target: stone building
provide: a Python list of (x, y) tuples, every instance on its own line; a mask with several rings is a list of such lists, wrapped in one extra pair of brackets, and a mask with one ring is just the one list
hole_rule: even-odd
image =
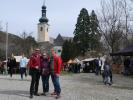
[(49, 21), (46, 15), (46, 10), (47, 6), (46, 8), (45, 4), (43, 4), (42, 9), (42, 15), (40, 19), (39, 18), (38, 29), (38, 40), (37, 41), (39, 45), (39, 47), (41, 50), (42, 51), (47, 51), (45, 52), (50, 51), (48, 50), (52, 47), (54, 47), (55, 50), (58, 55), (61, 55), (62, 49), (63, 44), (65, 40), (73, 39), (70, 37), (64, 37), (60, 35), (62, 34), (59, 34), (56, 38), (56, 39), (49, 37), (49, 24), (48, 23)]

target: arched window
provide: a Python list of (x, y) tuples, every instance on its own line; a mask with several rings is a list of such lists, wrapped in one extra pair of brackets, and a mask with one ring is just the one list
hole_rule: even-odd
[(43, 27), (40, 27), (40, 31), (43, 31)]

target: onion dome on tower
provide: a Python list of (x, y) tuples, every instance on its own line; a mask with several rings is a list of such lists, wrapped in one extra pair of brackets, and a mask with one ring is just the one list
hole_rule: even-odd
[(39, 20), (40, 23), (48, 23), (48, 18), (46, 16), (46, 8), (45, 4), (43, 4), (42, 9), (42, 16)]

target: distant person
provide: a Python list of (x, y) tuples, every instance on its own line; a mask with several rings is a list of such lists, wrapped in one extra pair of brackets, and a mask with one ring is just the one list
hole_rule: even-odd
[(97, 59), (95, 59), (95, 74), (98, 75), (99, 75), (99, 60)]
[(8, 65), (10, 77), (12, 77), (14, 69), (16, 66), (16, 60), (13, 54), (12, 54), (11, 58), (8, 58), (7, 65)]
[(103, 75), (104, 69), (104, 64), (106, 59), (105, 58), (107, 57), (103, 57), (102, 61), (101, 72), (102, 76)]
[(124, 75), (129, 75), (129, 73), (130, 61), (129, 57), (126, 57), (124, 61)]
[(21, 60), (20, 58), (20, 69), (21, 79), (23, 79), (23, 75), (24, 73), (26, 78), (27, 76), (27, 71), (26, 73), (27, 65), (27, 59), (24, 55), (23, 53)]
[(56, 95), (55, 99), (56, 97), (56, 99), (60, 98), (61, 89), (59, 79), (60, 74), (61, 70), (61, 58), (58, 56), (57, 55), (52, 47), (51, 51), (50, 62), (50, 72), (52, 80), (54, 87), (54, 92), (50, 94), (52, 95)]
[(2, 61), (0, 59), (0, 70), (3, 75), (3, 70)]
[(104, 66), (103, 78), (105, 86), (107, 84), (111, 85), (112, 83), (112, 72), (109, 60), (108, 61), (108, 57), (105, 61)]
[(133, 74), (133, 55), (130, 59), (130, 63), (129, 67), (130, 65), (129, 69), (129, 73), (132, 74)]
[(99, 56), (98, 61), (98, 65), (99, 66), (98, 69), (99, 67), (98, 72), (101, 76), (101, 73), (102, 61)]
[(3, 63), (5, 62), (0, 61), (0, 68), (1, 74), (7, 74), (5, 73), (6, 69), (5, 68), (6, 64)]
[(81, 65), (82, 64), (78, 63), (78, 73), (80, 73)]
[(49, 83), (50, 69), (50, 63), (48, 57), (46, 53), (43, 53), (43, 55), (41, 59), (41, 72), (42, 80), (43, 92), (43, 93), (41, 94), (46, 96), (48, 94), (49, 90)]
[(33, 95), (38, 96), (39, 96), (38, 91), (38, 87), (39, 85), (40, 73), (41, 75), (40, 71), (41, 67), (40, 69), (41, 61), (41, 56), (40, 49), (36, 49), (30, 58), (29, 63), (28, 61), (29, 71), (30, 76), (31, 74), (31, 78), (30, 93), (30, 98), (33, 98)]

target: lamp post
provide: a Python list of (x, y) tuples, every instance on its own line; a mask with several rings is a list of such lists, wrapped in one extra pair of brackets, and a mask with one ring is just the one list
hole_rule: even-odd
[(6, 63), (5, 70), (5, 74), (9, 74), (7, 72), (7, 67), (8, 55), (8, 23), (6, 23)]

